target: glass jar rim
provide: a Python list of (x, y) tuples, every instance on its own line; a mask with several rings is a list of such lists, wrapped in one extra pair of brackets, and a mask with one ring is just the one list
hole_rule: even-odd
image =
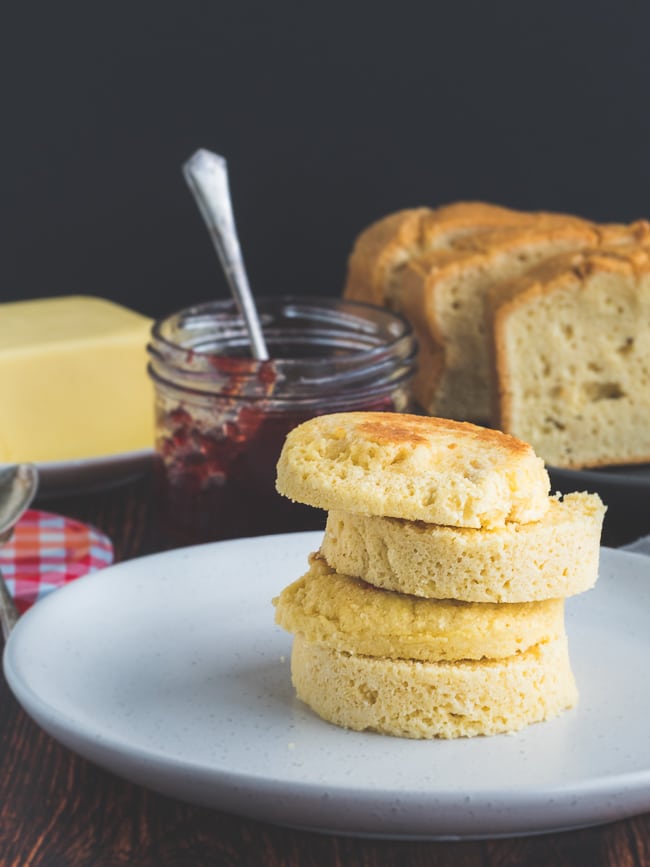
[[(317, 319), (333, 322), (336, 317), (341, 324), (355, 320), (357, 324), (367, 323), (359, 333), (374, 334), (383, 325), (386, 335), (397, 340), (412, 333), (411, 325), (401, 313), (364, 302), (317, 296), (291, 296), (263, 296), (255, 300), (263, 327), (270, 312), (268, 307), (278, 305), (288, 318), (295, 318), (310, 309), (323, 311)], [(238, 345), (249, 345), (243, 319), (233, 299), (221, 299), (192, 305), (155, 321), (151, 329), (152, 337), (171, 350), (179, 349), (185, 353), (189, 347), (168, 338), (163, 332), (165, 325), (183, 317), (204, 317), (211, 314), (231, 317), (231, 325), (236, 324), (238, 330), (229, 332), (230, 337), (236, 337)], [(289, 363), (296, 362), (294, 358), (276, 358), (272, 360)], [(236, 359), (259, 364), (251, 356)], [(194, 348), (195, 353), (214, 354), (214, 350), (206, 351)], [(314, 361), (328, 361), (325, 357)], [(379, 321), (373, 323), (372, 316)], [(224, 345), (228, 340), (225, 334)], [(313, 322), (317, 318), (312, 314)]]
[[(271, 361), (257, 361), (249, 355), (249, 342), (243, 319), (232, 299), (210, 301), (188, 307), (154, 323), (148, 348), (150, 357), (149, 372), (153, 379), (201, 393), (214, 391), (219, 381), (229, 377), (246, 383), (250, 394), (250, 383), (257, 379), (273, 378), (276, 383), (289, 382), (296, 396), (309, 393), (309, 389), (366, 387), (374, 391), (389, 381), (392, 385), (413, 375), (417, 346), (411, 325), (401, 314), (376, 306), (346, 299), (290, 296), (259, 297), (257, 304), (271, 357)], [(274, 356), (273, 348), (281, 345), (307, 346), (314, 352), (305, 357)], [(245, 351), (244, 355), (228, 354), (228, 350)], [(322, 354), (315, 352), (320, 346)]]

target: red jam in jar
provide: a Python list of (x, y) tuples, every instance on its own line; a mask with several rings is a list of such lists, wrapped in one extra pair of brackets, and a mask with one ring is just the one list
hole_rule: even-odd
[(289, 501), (275, 492), (276, 464), (286, 435), (294, 426), (318, 414), (357, 410), (408, 411), (410, 404), (410, 381), (415, 370), (416, 342), (410, 326), (401, 316), (373, 306), (335, 299), (259, 298), (258, 308), (271, 361), (251, 360), (246, 329), (233, 301), (210, 302), (183, 310), (154, 324), (149, 348), (149, 371), (156, 389), (156, 446), (159, 484), (158, 499), (165, 544), (169, 547), (229, 538), (324, 528), (325, 514)]

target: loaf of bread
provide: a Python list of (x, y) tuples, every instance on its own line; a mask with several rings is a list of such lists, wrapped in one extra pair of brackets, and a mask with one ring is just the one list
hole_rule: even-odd
[(575, 468), (650, 462), (650, 247), (627, 245), (556, 257), (534, 269), (516, 281), (493, 287), (488, 296), (497, 386), (496, 425), (530, 442), (550, 465)]
[(476, 233), (503, 228), (538, 226), (542, 228), (552, 227), (569, 222), (578, 225), (586, 225), (585, 221), (567, 215), (544, 212), (524, 212), (487, 203), (474, 201), (448, 204), (435, 209), (424, 207), (402, 210), (378, 220), (360, 234), (349, 257), (345, 293), (349, 298), (379, 305), (391, 305), (393, 294), (399, 294), (399, 271), (408, 261), (435, 251), (451, 251), (460, 246)]
[(330, 414), (310, 419), (292, 430), (286, 439), (277, 466), (276, 490), (291, 499), (321, 509), (401, 518), (455, 526), (476, 527), (500, 527), (507, 521), (531, 521), (541, 519), (549, 507), (550, 480), (543, 464), (528, 444), (499, 432), (470, 424), (431, 417), (379, 412), (352, 412)]
[(329, 512), (320, 551), (331, 567), (342, 573), (356, 576), (376, 586), (416, 596), (474, 602), (511, 603), (571, 596), (594, 587), (598, 575), (599, 547), (605, 508), (597, 494), (571, 493), (560, 499), (553, 497), (544, 518), (534, 522), (508, 522), (503, 527), (485, 531), (334, 511)]
[(420, 345), (420, 364), (414, 383), (414, 397), (422, 409), (429, 414), (481, 423), (491, 423), (494, 402), (489, 354), (490, 339), (485, 322), (485, 296), (490, 286), (522, 276), (534, 265), (560, 253), (612, 244), (637, 243), (650, 239), (649, 225), (642, 221), (631, 226), (601, 225), (561, 214), (524, 213), (472, 203), (449, 206), (427, 213), (425, 209), (401, 212), (370, 227), (355, 244), (349, 263), (344, 296), (384, 305), (403, 313), (412, 323)]

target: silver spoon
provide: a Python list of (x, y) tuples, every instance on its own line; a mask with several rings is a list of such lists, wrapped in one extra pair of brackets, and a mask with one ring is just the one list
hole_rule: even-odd
[[(15, 525), (34, 499), (38, 485), (38, 473), (36, 467), (31, 464), (20, 464), (7, 467), (0, 471), (0, 544), (5, 543), (11, 537)], [(5, 643), (18, 618), (18, 612), (0, 571), (0, 625)]]
[(248, 331), (253, 359), (267, 361), (269, 356), (257, 311), (250, 288), (236, 229), (230, 195), (226, 160), (222, 156), (200, 148), (183, 164), (183, 173), (197, 203), (218, 254), (232, 294)]

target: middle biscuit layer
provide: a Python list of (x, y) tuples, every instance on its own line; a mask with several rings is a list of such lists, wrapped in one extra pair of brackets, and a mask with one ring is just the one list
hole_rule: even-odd
[(572, 493), (559, 500), (551, 497), (549, 509), (542, 520), (525, 524), (508, 522), (505, 527), (489, 530), (451, 527), (333, 511), (329, 513), (321, 552), (329, 564), (339, 572), (357, 576), (378, 587), (423, 597), (459, 599), (470, 602), (514, 603), (564, 597), (585, 591), (594, 585), (598, 574), (600, 534), (605, 508), (597, 494)]
[(478, 603), (420, 598), (377, 588), (359, 579), (336, 573), (320, 555), (311, 554), (309, 572), (286, 588), (274, 602), (276, 606), (276, 622), (288, 631), (303, 635), (308, 642), (323, 644), (337, 651), (368, 656), (429, 662), (506, 658), (525, 651), (530, 647), (555, 640), (564, 635), (564, 601), (560, 599), (508, 604)]

